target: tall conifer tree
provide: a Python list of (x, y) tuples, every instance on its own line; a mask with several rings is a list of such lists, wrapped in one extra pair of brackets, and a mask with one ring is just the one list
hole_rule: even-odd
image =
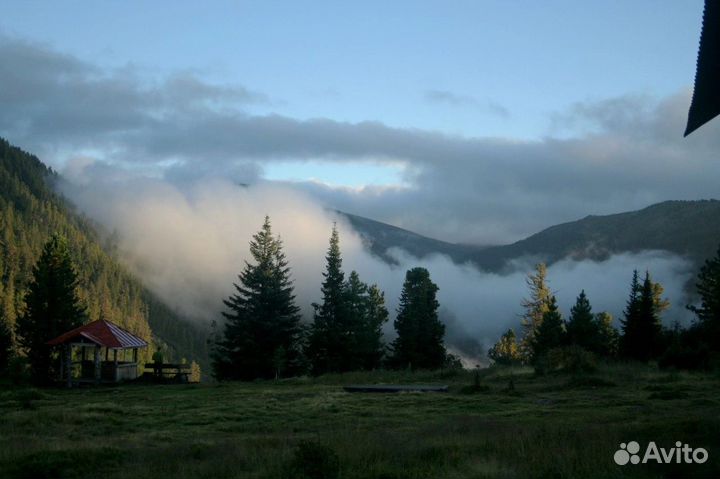
[(323, 273), (324, 280), (322, 284), (322, 304), (313, 303), (315, 311), (313, 323), (311, 327), (307, 350), (307, 354), (315, 374), (336, 371), (345, 371), (354, 369), (355, 365), (349, 353), (353, 348), (353, 343), (351, 317), (348, 306), (344, 274), (342, 270), (342, 263), (337, 226), (333, 224), (326, 260), (326, 269)]
[(598, 325), (592, 312), (592, 307), (583, 289), (577, 298), (576, 303), (571, 309), (571, 315), (566, 323), (567, 341), (570, 344), (579, 346), (589, 351), (599, 353), (601, 348)]
[(688, 308), (695, 313), (698, 319), (698, 325), (705, 334), (705, 339), (712, 350), (716, 351), (720, 350), (720, 247), (717, 253), (713, 258), (706, 260), (698, 275), (696, 286), (700, 301), (700, 306), (689, 306)]
[(424, 268), (417, 267), (407, 271), (400, 299), (397, 317), (394, 324), (398, 336), (392, 344), (393, 354), (392, 363), (398, 367), (410, 367), (414, 369), (437, 369), (444, 365), (447, 355), (443, 340), (446, 326), (439, 320), (437, 312), (439, 305), (436, 296), (438, 289), (437, 285), (431, 281), (429, 272)]
[(383, 341), (383, 325), (388, 321), (389, 317), (388, 311), (385, 305), (384, 291), (383, 293), (375, 283), (369, 287), (366, 302), (366, 309), (362, 332), (360, 352), (362, 359), (364, 369), (374, 369), (380, 367), (385, 354), (385, 345)]
[(34, 380), (41, 383), (46, 383), (58, 373), (59, 361), (46, 342), (63, 333), (82, 325), (86, 318), (86, 310), (79, 300), (76, 292), (78, 280), (66, 239), (55, 233), (45, 245), (40, 257), (33, 270), (33, 278), (25, 298), (26, 306), (25, 312), (17, 321), (16, 329), (20, 346), (26, 354)]
[(598, 353), (603, 356), (608, 357), (612, 357), (617, 356), (619, 344), (619, 335), (617, 329), (612, 325), (613, 321), (613, 318), (611, 314), (607, 312), (601, 312), (595, 315), (595, 322), (598, 329), (599, 341), (599, 348)]
[(625, 317), (622, 322), (623, 332), (621, 339), (621, 352), (624, 357), (644, 361), (652, 359), (657, 353), (657, 348), (662, 328), (658, 313), (658, 303), (654, 285), (648, 271), (642, 284), (639, 281), (637, 270), (635, 270), (631, 284), (631, 293), (625, 311)]
[(561, 346), (565, 341), (565, 335), (564, 326), (561, 314), (558, 309), (555, 296), (551, 296), (547, 311), (543, 314), (543, 318), (533, 339), (533, 359), (538, 360), (552, 349)]
[(214, 375), (220, 379), (234, 379), (249, 380), (257, 378), (270, 378), (297, 373), (299, 357), (299, 344), (300, 320), (299, 309), (296, 305), (288, 262), (282, 249), (282, 241), (272, 234), (270, 219), (266, 216), (261, 230), (254, 235), (250, 243), (250, 252), (254, 260), (254, 265), (248, 262), (239, 276), (240, 284), (233, 284), (237, 292), (223, 302), (229, 310), (222, 315), (226, 318), (224, 334), (213, 354)]
[(542, 322), (544, 314), (548, 311), (551, 296), (551, 292), (547, 284), (547, 269), (545, 263), (540, 263), (536, 265), (535, 272), (528, 275), (526, 279), (526, 283), (530, 291), (530, 297), (522, 301), (522, 305), (525, 311), (522, 317), (521, 323), (523, 327), (524, 333), (520, 346), (521, 354), (526, 362), (532, 361), (534, 337), (537, 333)]

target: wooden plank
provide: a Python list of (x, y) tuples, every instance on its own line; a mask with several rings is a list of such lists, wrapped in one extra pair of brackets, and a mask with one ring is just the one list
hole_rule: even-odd
[(147, 369), (156, 369), (163, 370), (167, 369), (182, 370), (190, 370), (192, 365), (188, 364), (177, 364), (163, 363), (159, 364), (153, 363), (146, 363), (144, 367)]
[(343, 388), (346, 392), (379, 393), (415, 392), (448, 392), (448, 385), (402, 385), (382, 384), (380, 385), (352, 385), (344, 386)]

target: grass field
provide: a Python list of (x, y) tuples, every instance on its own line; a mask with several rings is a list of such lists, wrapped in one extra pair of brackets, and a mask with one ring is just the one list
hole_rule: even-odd
[[(579, 478), (606, 477), (720, 477), (720, 376), (709, 374), (671, 373), (640, 365), (610, 365), (589, 376), (556, 375), (537, 377), (528, 369), (488, 369), (481, 372), (480, 388), (473, 388), (473, 372), (402, 373), (378, 372), (270, 382), (162, 386), (132, 385), (72, 390), (5, 389), (0, 394), (0, 477), (185, 478), (279, 478), (494, 478), (517, 477)], [(633, 440), (669, 448), (678, 440), (709, 451), (709, 460), (703, 465), (653, 464), (617, 466), (612, 458), (620, 443)], [(450, 393), (348, 394), (341, 389), (343, 383), (449, 383)]]

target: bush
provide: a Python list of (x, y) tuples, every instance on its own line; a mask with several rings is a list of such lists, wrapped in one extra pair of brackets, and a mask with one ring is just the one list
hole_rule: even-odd
[(337, 454), (330, 447), (314, 441), (304, 441), (300, 443), (295, 451), (294, 456), (289, 466), (289, 472), (288, 477), (300, 479), (334, 479), (339, 476), (340, 464)]
[(576, 345), (554, 348), (546, 354), (537, 359), (535, 366), (535, 370), (537, 374), (545, 374), (554, 372), (581, 373), (589, 373), (597, 370), (597, 360), (594, 354)]
[(677, 342), (671, 345), (658, 359), (658, 366), (662, 369), (674, 368), (678, 369), (699, 370), (709, 369), (709, 358), (710, 354), (706, 345), (702, 344), (698, 347), (689, 347), (688, 345)]
[(450, 370), (459, 371), (463, 369), (463, 365), (461, 360), (459, 356), (449, 353), (447, 353), (443, 366), (443, 369)]
[(24, 357), (16, 356), (10, 359), (7, 369), (7, 375), (14, 385), (24, 385), (29, 384), (31, 379), (27, 361)]

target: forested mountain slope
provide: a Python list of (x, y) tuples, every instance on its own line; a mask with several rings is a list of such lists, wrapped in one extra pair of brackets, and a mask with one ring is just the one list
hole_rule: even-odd
[(44, 244), (52, 233), (59, 232), (68, 238), (80, 281), (79, 297), (86, 306), (90, 321), (101, 318), (113, 321), (137, 335), (156, 343), (144, 353), (151, 356), (157, 346), (164, 345), (172, 358), (194, 360), (203, 365), (208, 363), (205, 340), (207, 334), (192, 323), (184, 320), (164, 305), (122, 266), (114, 255), (115, 247), (97, 233), (96, 225), (81, 215), (52, 189), (52, 184), (59, 176), (34, 156), (0, 139), (0, 306), (3, 315), (12, 325), (23, 311), (25, 290), (32, 277), (32, 269)]

